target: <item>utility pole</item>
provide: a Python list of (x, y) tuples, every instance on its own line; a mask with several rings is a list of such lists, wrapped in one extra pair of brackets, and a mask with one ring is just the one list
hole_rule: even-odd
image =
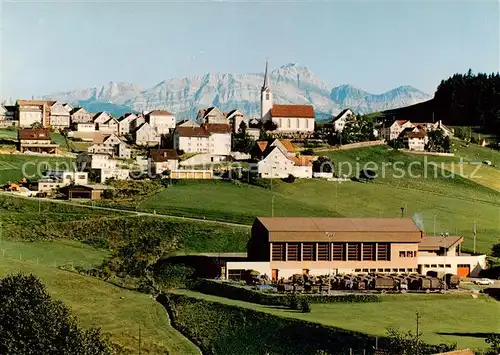
[(138, 354), (140, 355), (141, 353), (141, 327), (139, 324), (139, 337), (138, 341), (139, 343), (138, 350)]
[(271, 208), (272, 206), (271, 216), (274, 217), (274, 201), (275, 197), (276, 196), (272, 195), (272, 196), (271, 206), (272, 204)]
[(41, 199), (39, 196), (39, 200), (37, 201), (39, 201), (38, 206), (38, 214), (41, 214)]
[(436, 213), (434, 214), (433, 225), (433, 235), (436, 236), (436, 217), (438, 213)]
[(401, 218), (404, 218), (404, 212), (405, 208), (403, 207), (401, 207)]
[[(419, 321), (421, 317), (420, 316), (417, 310), (416, 315), (416, 339), (418, 344), (419, 342)], [(419, 346), (417, 346), (417, 355), (419, 354)]]

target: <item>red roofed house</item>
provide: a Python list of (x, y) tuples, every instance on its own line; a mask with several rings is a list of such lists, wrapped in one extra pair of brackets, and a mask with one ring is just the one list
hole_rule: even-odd
[(276, 139), (270, 142), (264, 141), (257, 142), (254, 157), (262, 159), (257, 164), (257, 172), (261, 178), (287, 178), (290, 174), (298, 178), (312, 178), (312, 160), (307, 157), (299, 156), (298, 158), (295, 154), (295, 150), (293, 144), (287, 140), (280, 140)]
[(51, 141), (50, 132), (48, 129), (20, 129), (18, 132), (18, 150), (23, 153), (28, 151), (31, 152), (52, 154), (56, 154), (58, 151), (59, 145), (54, 143)]
[(416, 128), (412, 131), (408, 131), (404, 133), (403, 141), (408, 148), (409, 150), (418, 151), (423, 151), (425, 150), (425, 146), (428, 141), (427, 132), (424, 130), (419, 130)]
[(398, 138), (403, 131), (404, 130), (408, 128), (412, 128), (415, 127), (410, 121), (400, 120), (396, 120), (388, 127), (383, 128), (381, 132), (381, 137), (387, 141), (390, 141)]
[(201, 153), (226, 156), (231, 154), (231, 127), (229, 124), (219, 123), (206, 123), (202, 125), (179, 126), (175, 129), (173, 139), (174, 145), (174, 149), (181, 150), (187, 153)]
[(315, 115), (313, 105), (281, 105), (273, 104), (273, 100), (272, 93), (269, 87), (267, 69), (267, 61), (266, 66), (263, 85), (261, 89), (261, 118), (263, 123), (270, 120), (277, 125), (277, 132), (292, 135), (309, 135), (314, 132), (315, 124)]

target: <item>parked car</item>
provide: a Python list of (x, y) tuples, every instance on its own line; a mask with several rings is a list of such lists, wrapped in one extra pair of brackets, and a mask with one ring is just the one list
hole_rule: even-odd
[(487, 278), (483, 278), (475, 280), (474, 279), (473, 283), (479, 285), (490, 285), (494, 284), (494, 281)]

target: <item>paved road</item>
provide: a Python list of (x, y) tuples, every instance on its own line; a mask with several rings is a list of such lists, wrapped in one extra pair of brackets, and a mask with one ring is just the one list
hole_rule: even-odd
[(0, 192), (0, 194), (13, 197), (18, 198), (26, 199), (34, 201), (42, 201), (52, 203), (59, 203), (74, 206), (85, 208), (104, 210), (123, 213), (138, 217), (141, 216), (155, 217), (159, 218), (176, 219), (188, 221), (203, 222), (203, 223), (216, 224), (235, 227), (239, 227), (250, 228), (251, 226), (247, 225), (227, 222), (212, 220), (202, 219), (204, 218), (185, 217), (163, 214), (142, 212), (138, 211), (132, 211), (126, 210), (107, 207), (95, 206), (62, 200), (58, 200), (42, 198), (38, 198), (28, 197), (7, 192)]

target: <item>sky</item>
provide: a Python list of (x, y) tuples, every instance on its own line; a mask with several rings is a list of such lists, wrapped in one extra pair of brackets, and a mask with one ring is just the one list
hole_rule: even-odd
[(293, 61), (304, 65), (330, 86), (350, 84), (373, 93), (380, 93), (402, 85), (411, 85), (431, 95), (441, 80), (457, 72), (466, 72), (470, 67), (475, 72), (499, 72), (500, 21), (498, 1), (469, 2), (449, 1), (329, 1), (316, 2), (255, 1), (237, 2), (215, 1), (178, 2), (168, 1), (46, 1), (0, 0), (1, 37), (0, 99), (14, 99), (98, 86), (110, 81), (131, 82), (147, 88), (169, 78), (203, 75), (208, 72), (247, 73), (263, 72), (266, 57), (272, 69)]

